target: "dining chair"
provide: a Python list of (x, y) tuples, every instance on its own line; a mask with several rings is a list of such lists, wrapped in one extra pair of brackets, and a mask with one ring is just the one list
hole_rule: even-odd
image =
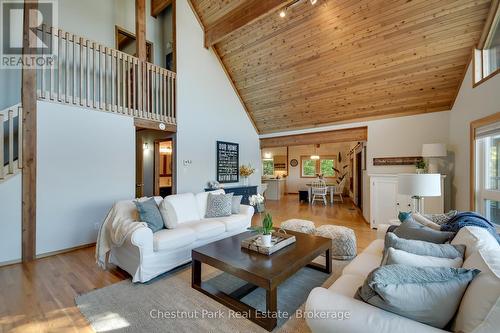
[(344, 177), (341, 182), (340, 182), (338, 186), (335, 187), (334, 197), (336, 195), (338, 195), (340, 198), (340, 200), (343, 204), (343, 199), (342, 195), (343, 195), (346, 182), (346, 177)]
[(326, 198), (328, 189), (325, 181), (320, 179), (316, 179), (318, 180), (313, 181), (311, 185), (312, 203), (313, 205), (316, 200), (324, 201), (322, 202), (326, 205), (327, 205), (327, 200)]

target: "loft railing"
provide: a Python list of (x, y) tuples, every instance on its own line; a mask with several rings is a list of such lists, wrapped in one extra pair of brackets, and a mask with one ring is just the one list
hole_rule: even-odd
[(176, 124), (175, 99), (175, 87), (176, 73), (147, 62), (141, 61), (137, 58), (130, 55), (79, 36), (57, 29), (43, 25), (38, 31), (38, 38), (46, 44), (51, 46), (56, 56), (54, 66), (40, 68), (37, 73), (37, 86), (39, 99), (128, 115), (144, 119), (160, 121), (170, 124)]
[(22, 166), (22, 111), (21, 104), (17, 104), (0, 112), (0, 181), (11, 175), (15, 174)]

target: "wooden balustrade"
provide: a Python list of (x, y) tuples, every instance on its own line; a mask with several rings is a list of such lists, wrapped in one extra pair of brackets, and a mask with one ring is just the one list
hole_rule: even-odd
[(150, 63), (144, 62), (135, 57), (84, 38), (44, 25), (38, 31), (38, 37), (47, 45), (52, 46), (56, 55), (54, 66), (39, 69), (37, 75), (38, 98), (41, 99), (127, 115), (144, 119), (160, 121), (170, 124), (176, 124), (175, 99), (175, 73)]
[[(0, 112), (0, 180), (4, 179), (9, 175), (13, 174), (22, 167), (22, 111), (21, 104), (17, 104)], [(15, 151), (15, 147), (17, 144), (17, 151)]]

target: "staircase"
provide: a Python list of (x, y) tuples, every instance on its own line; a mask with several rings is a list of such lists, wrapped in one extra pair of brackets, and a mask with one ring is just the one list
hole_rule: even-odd
[(0, 182), (5, 181), (19, 172), (22, 167), (22, 109), (21, 104), (18, 104), (1, 111), (0, 112)]

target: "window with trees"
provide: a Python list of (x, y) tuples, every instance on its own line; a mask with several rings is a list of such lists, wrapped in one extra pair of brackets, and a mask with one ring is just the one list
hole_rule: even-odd
[(263, 175), (266, 176), (273, 176), (274, 174), (274, 161), (271, 159), (267, 160), (263, 160)]
[(335, 169), (336, 161), (335, 157), (331, 156), (324, 156), (317, 160), (311, 159), (310, 156), (301, 156), (301, 178), (313, 178), (318, 176), (316, 175), (321, 175), (324, 177), (335, 177)]

